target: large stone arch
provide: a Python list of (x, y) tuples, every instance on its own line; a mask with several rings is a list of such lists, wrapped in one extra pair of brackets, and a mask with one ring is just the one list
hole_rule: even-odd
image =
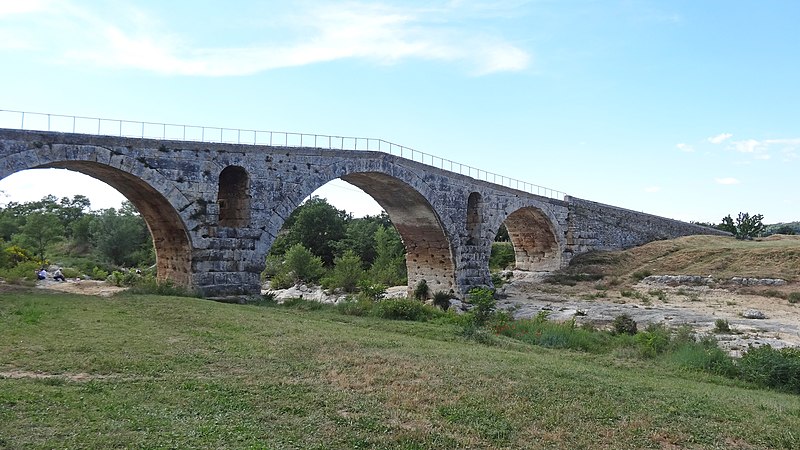
[(401, 236), (406, 249), (406, 265), (408, 273), (409, 288), (416, 286), (420, 281), (425, 280), (431, 291), (455, 292), (455, 265), (451, 244), (439, 217), (432, 205), (421, 193), (406, 183), (388, 175), (376, 172), (362, 172), (345, 175), (340, 178), (358, 187), (372, 197), (387, 213)]
[(153, 238), (156, 255), (157, 276), (158, 280), (169, 280), (180, 286), (193, 287), (192, 258), (192, 248), (184, 221), (167, 196), (181, 198), (184, 204), (190, 204), (176, 188), (168, 189), (169, 183), (141, 162), (129, 157), (114, 154), (106, 148), (94, 146), (74, 146), (59, 144), (35, 146), (0, 158), (0, 179), (24, 170), (43, 168), (59, 168), (79, 172), (105, 182), (126, 197), (139, 211), (146, 223)]
[(260, 242), (261, 254), (265, 255), (288, 215), (306, 198), (317, 189), (328, 182), (338, 178), (356, 186), (372, 197), (387, 213), (401, 236), (406, 249), (406, 262), (409, 290), (424, 279), (432, 291), (456, 292), (456, 267), (450, 235), (452, 231), (443, 221), (436, 206), (435, 187), (428, 184), (413, 170), (387, 161), (384, 155), (376, 159), (365, 152), (361, 158), (350, 159), (339, 165), (334, 164), (318, 172), (315, 177), (308, 177), (302, 180), (301, 184), (285, 194), (283, 201), (276, 207), (274, 217), (267, 226)]
[(514, 211), (505, 218), (504, 223), (508, 231), (509, 237), (514, 248), (516, 261), (515, 265), (517, 269), (531, 271), (550, 271), (559, 269), (562, 265), (562, 254), (564, 250), (564, 239), (555, 222), (544, 210), (534, 206), (525, 206)]

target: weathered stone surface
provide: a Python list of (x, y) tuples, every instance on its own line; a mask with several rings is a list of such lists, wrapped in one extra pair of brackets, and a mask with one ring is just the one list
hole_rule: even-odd
[(474, 286), (491, 286), (488, 262), (494, 238), (501, 224), (507, 225), (519, 266), (528, 270), (549, 271), (565, 266), (573, 256), (593, 249), (622, 249), (651, 241), (693, 234), (721, 234), (716, 230), (571, 197), (552, 199), (497, 185), (381, 152), (235, 145), (0, 129), (0, 179), (27, 168), (52, 167), (78, 171), (106, 182), (128, 198), (143, 215), (153, 235), (156, 252), (158, 277), (195, 289), (208, 296), (260, 293), (259, 276), (269, 250), (286, 218), (314, 190), (338, 177), (360, 188), (375, 199), (390, 216), (406, 246), (410, 288), (425, 279), (432, 292), (445, 291), (461, 297)]
[(749, 319), (766, 319), (766, 315), (761, 311), (753, 309), (749, 309), (744, 312), (743, 311), (742, 317)]

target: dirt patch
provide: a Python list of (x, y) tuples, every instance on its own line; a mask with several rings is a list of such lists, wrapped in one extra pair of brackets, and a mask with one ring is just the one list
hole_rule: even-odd
[(90, 280), (69, 280), (62, 282), (47, 279), (49, 280), (42, 280), (37, 282), (36, 287), (41, 289), (45, 289), (75, 294), (90, 295), (108, 297), (127, 289), (126, 287), (121, 287), (110, 284), (104, 281)]
[(56, 374), (18, 370), (9, 370), (11, 371), (0, 372), (0, 379), (4, 378), (13, 379), (36, 379), (40, 380), (51, 379), (56, 379), (74, 382), (86, 382), (106, 379), (114, 377), (110, 375), (103, 375), (83, 373), (71, 374), (70, 373)]

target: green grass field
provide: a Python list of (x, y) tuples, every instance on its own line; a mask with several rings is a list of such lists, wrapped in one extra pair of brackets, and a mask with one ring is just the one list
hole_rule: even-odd
[(0, 290), (0, 448), (148, 448), (562, 448), (566, 449), (685, 448), (800, 448), (800, 397), (761, 389), (750, 389), (727, 379), (665, 367), (656, 362), (541, 348), (498, 337), (499, 346), (486, 346), (464, 339), (452, 324), (404, 322), (341, 315), (335, 312), (224, 304), (201, 299), (133, 295), (105, 298), (45, 293), (37, 290)]

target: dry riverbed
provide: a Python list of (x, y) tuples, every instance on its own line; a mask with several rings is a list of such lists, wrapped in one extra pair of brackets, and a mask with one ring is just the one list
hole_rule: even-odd
[[(590, 323), (601, 327), (609, 325), (617, 315), (628, 314), (642, 328), (651, 323), (662, 323), (672, 327), (687, 325), (698, 333), (713, 333), (723, 347), (735, 354), (747, 349), (748, 345), (760, 345), (769, 344), (776, 348), (800, 345), (800, 303), (794, 304), (783, 298), (741, 293), (733, 290), (694, 285), (674, 286), (644, 281), (629, 287), (611, 287), (599, 290), (596, 283), (583, 282), (575, 286), (563, 286), (544, 283), (544, 274), (514, 272), (509, 282), (500, 288), (498, 306), (512, 310), (516, 318), (529, 318), (546, 311), (550, 319), (562, 321), (575, 319), (577, 324)], [(714, 333), (715, 323), (719, 318), (729, 322), (731, 333)], [(764, 314), (764, 319), (746, 318), (748, 311), (758, 311)], [(779, 292), (800, 291), (800, 286), (784, 285)], [(762, 289), (751, 292), (766, 292)]]

